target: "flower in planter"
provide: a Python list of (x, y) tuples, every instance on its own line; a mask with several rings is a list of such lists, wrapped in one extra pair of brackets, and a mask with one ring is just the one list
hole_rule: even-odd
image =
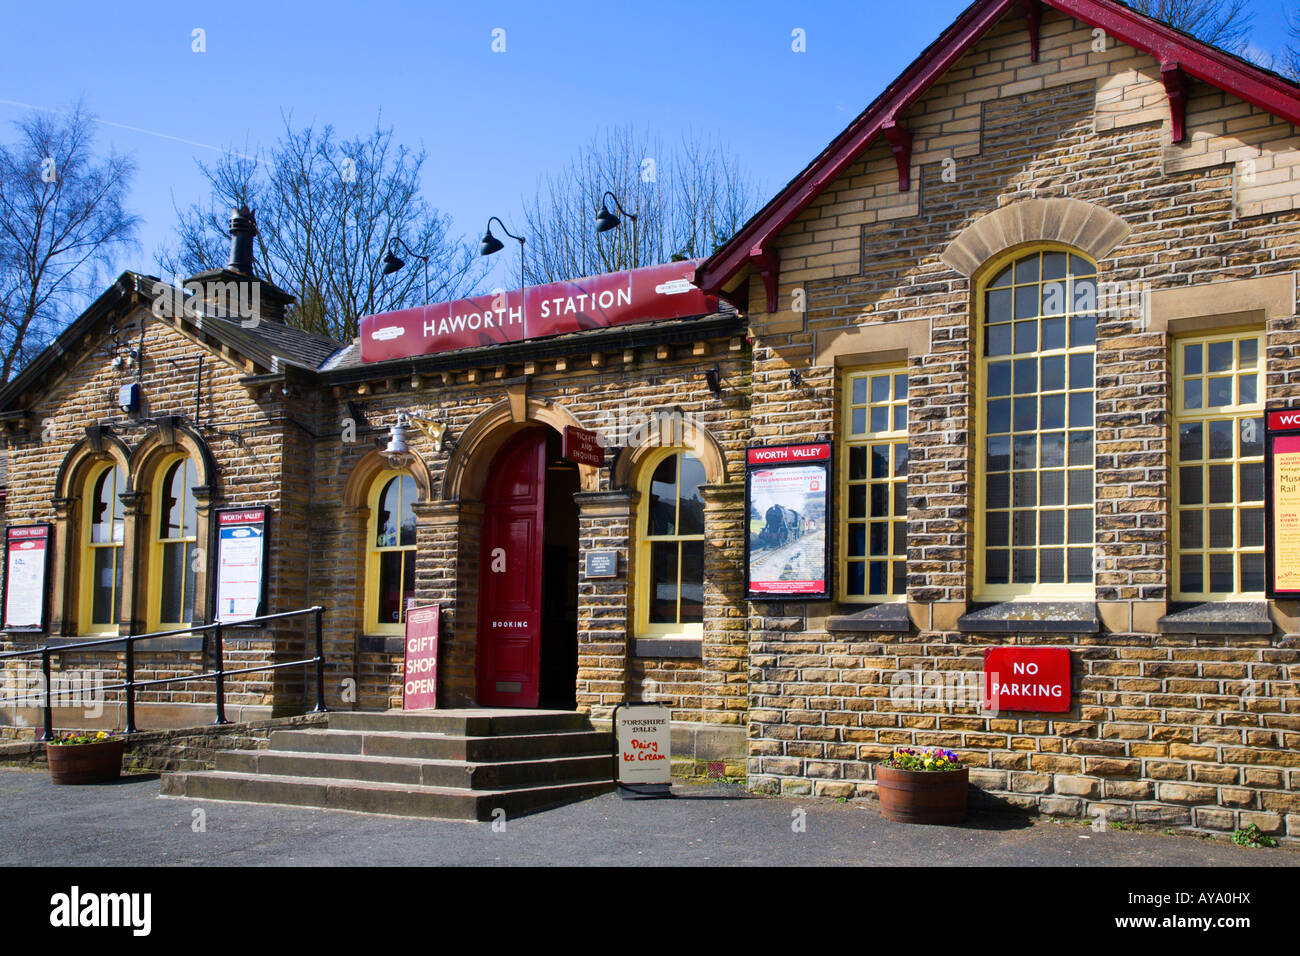
[(960, 770), (962, 766), (958, 757), (954, 752), (940, 748), (926, 749), (918, 749), (906, 747), (899, 747), (894, 749), (890, 757), (880, 762), (884, 766), (899, 770), (920, 771), (947, 771)]
[(67, 733), (47, 743), (56, 746), (71, 746), (101, 743), (118, 739), (122, 736), (117, 730), (102, 731), (82, 733)]

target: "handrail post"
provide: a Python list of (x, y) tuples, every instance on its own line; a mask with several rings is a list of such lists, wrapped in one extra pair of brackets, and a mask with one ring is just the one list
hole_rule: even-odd
[(51, 652), (49, 646), (45, 645), (41, 650), (41, 664), (44, 684), (43, 703), (43, 741), (49, 741), (54, 740), (51, 694), (52, 687), (51, 680)]
[(214, 723), (219, 725), (231, 723), (226, 717), (225, 708), (224, 655), (222, 629), (221, 622), (217, 621), (214, 628), (215, 648), (215, 679), (216, 719)]
[(316, 705), (313, 712), (322, 713), (327, 711), (324, 694), (324, 671), (322, 621), (323, 613), (323, 607), (317, 606), (314, 610), (315, 652), (316, 674)]
[(126, 714), (126, 733), (131, 734), (138, 732), (135, 724), (134, 673), (134, 635), (128, 635), (125, 640), (125, 692)]

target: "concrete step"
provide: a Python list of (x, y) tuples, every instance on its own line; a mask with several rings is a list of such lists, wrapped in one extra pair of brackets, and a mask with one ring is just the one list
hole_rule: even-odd
[(496, 811), (503, 810), (508, 818), (590, 797), (612, 790), (613, 784), (607, 779), (481, 790), (342, 779), (224, 771), (205, 771), (163, 775), (162, 796), (310, 807), (392, 815), (483, 821), (492, 820)]
[(401, 757), (266, 750), (262, 751), (226, 751), (217, 753), (215, 765), (217, 771), (291, 777), (342, 779), (365, 782), (380, 782), (477, 790), (491, 790), (505, 787), (598, 780), (612, 774), (611, 757), (607, 754), (539, 758), (486, 763)]
[(398, 731), (340, 730), (331, 728), (273, 731), (269, 742), (271, 750), (284, 751), (481, 762), (548, 757), (612, 754), (612, 737), (611, 733), (588, 730), (491, 736), (470, 736), (458, 734), (434, 734)]
[(583, 713), (564, 711), (493, 711), (474, 710), (470, 711), (390, 711), (382, 712), (342, 711), (330, 713), (328, 727), (332, 730), (356, 730), (378, 732), (405, 732), (479, 737), (591, 730), (590, 722)]

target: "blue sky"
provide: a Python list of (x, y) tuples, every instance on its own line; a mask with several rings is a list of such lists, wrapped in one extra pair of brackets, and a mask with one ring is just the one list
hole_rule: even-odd
[[(478, 236), (492, 214), (518, 232), (522, 203), (548, 171), (560, 170), (603, 127), (630, 123), (672, 141), (688, 128), (724, 143), (759, 181), (765, 200), (793, 176), (966, 7), (966, 0), (914, 0), (910, 2), (590, 3), (292, 2), (125, 2), (4, 3), (0, 40), (0, 139), (27, 107), (66, 109), (80, 97), (101, 120), (98, 143), (133, 155), (138, 167), (129, 206), (143, 217), (140, 248), (118, 266), (156, 272), (156, 251), (172, 239), (178, 207), (208, 198), (195, 160), (210, 162), (227, 146), (250, 151), (276, 140), (286, 111), (298, 123), (332, 124), (344, 136), (368, 133), (380, 112), (400, 142), (426, 147), (425, 198), (453, 217), (453, 232)], [(1283, 0), (1255, 0), (1255, 45), (1271, 52), (1281, 48)], [(806, 31), (806, 53), (791, 51), (792, 30)], [(206, 31), (206, 53), (192, 52), (193, 30)], [(505, 53), (492, 52), (493, 30), (505, 30)], [(501, 256), (491, 280), (518, 267)]]

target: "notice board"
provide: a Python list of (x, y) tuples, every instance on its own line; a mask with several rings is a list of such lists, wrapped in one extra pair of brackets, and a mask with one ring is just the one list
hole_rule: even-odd
[(1265, 483), (1266, 517), (1266, 593), (1269, 598), (1300, 598), (1300, 407), (1283, 409), (1272, 409), (1266, 412), (1265, 441), (1266, 478)]
[(223, 624), (238, 623), (258, 616), (263, 613), (266, 589), (265, 571), (266, 557), (266, 538), (269, 510), (266, 506), (216, 510), (217, 543), (216, 568), (216, 619)]
[(47, 617), (47, 586), (51, 525), (43, 523), (7, 527), (5, 536), (4, 595), (3, 627), (7, 630), (44, 630)]
[(832, 459), (830, 442), (809, 444), (753, 447), (747, 448), (745, 495), (746, 522), (745, 579), (747, 598), (755, 600), (819, 600), (830, 599), (829, 559)]

